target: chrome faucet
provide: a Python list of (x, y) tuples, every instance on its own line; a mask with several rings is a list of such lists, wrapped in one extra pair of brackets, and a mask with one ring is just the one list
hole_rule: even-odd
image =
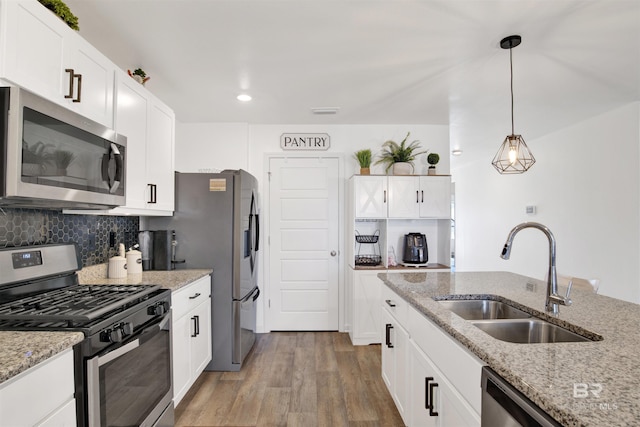
[(534, 228), (543, 232), (547, 237), (549, 241), (549, 268), (547, 276), (547, 291), (545, 305), (545, 310), (552, 313), (557, 316), (559, 313), (559, 304), (569, 306), (573, 302), (568, 298), (572, 287), (570, 283), (565, 297), (558, 295), (556, 265), (556, 243), (553, 235), (549, 228), (539, 223), (533, 222), (526, 222), (517, 225), (510, 231), (501, 254), (502, 259), (508, 260), (510, 256), (512, 243), (515, 236), (518, 232), (526, 228)]

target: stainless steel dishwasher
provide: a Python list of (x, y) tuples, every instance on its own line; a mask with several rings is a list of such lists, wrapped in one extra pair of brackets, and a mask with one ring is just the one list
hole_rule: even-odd
[(562, 426), (543, 411), (519, 391), (489, 368), (485, 366), (482, 371), (482, 404), (481, 427), (516, 427), (520, 426), (527, 427), (560, 427)]

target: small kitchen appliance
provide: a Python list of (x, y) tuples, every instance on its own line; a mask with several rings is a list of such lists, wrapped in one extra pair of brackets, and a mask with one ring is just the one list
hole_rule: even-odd
[(410, 233), (405, 235), (404, 242), (403, 263), (412, 264), (426, 264), (428, 261), (428, 253), (427, 240), (425, 235), (420, 233)]
[(107, 284), (79, 285), (77, 270), (83, 268), (78, 248), (73, 244), (50, 244), (0, 249), (0, 331), (75, 331), (84, 333), (85, 339), (74, 346), (75, 395), (78, 426), (168, 426), (174, 424), (173, 395), (171, 364), (171, 291), (154, 284), (135, 285), (123, 284)]

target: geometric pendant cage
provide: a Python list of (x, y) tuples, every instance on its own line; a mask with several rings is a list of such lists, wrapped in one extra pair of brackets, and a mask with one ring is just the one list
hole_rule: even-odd
[(492, 162), (493, 166), (502, 174), (519, 174), (528, 170), (536, 161), (521, 135), (508, 135), (505, 139), (495, 156)]

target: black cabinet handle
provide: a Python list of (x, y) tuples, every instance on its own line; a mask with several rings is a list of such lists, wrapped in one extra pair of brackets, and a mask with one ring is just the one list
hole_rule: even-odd
[(390, 339), (390, 332), (393, 327), (393, 325), (391, 324), (386, 324), (386, 328), (385, 343), (389, 349), (394, 347)]
[(424, 203), (424, 191), (421, 191), (421, 203)]
[(434, 378), (432, 377), (425, 377), (425, 409), (430, 409), (429, 389), (429, 382), (434, 380)]
[(384, 301), (391, 307), (396, 307), (396, 304), (395, 303), (388, 299)]
[(387, 192), (385, 189), (383, 192), (383, 203), (387, 203)]
[(196, 293), (195, 295), (189, 297), (189, 299), (194, 299), (198, 298), (201, 294), (200, 293)]
[(429, 384), (429, 403), (428, 407), (430, 416), (438, 416), (439, 414), (435, 410), (433, 401), (434, 389), (436, 387), (438, 387), (438, 383), (433, 382)]
[(73, 69), (68, 69), (69, 68), (65, 69), (65, 73), (69, 73), (69, 93), (63, 97), (67, 99), (71, 99), (73, 98), (74, 86), (74, 78), (75, 74)]
[(416, 190), (416, 203), (419, 203), (419, 192), (420, 191)]
[(157, 185), (153, 184), (148, 184), (148, 186), (150, 189), (150, 198), (148, 202), (146, 203), (153, 204), (157, 203)]
[(81, 101), (82, 80), (82, 75), (80, 74), (75, 74), (74, 77), (77, 78), (78, 85), (77, 90), (77, 97), (73, 99), (72, 103), (73, 102), (77, 102), (80, 103)]
[(191, 319), (193, 322), (193, 332), (191, 335), (191, 337), (195, 337), (198, 335), (197, 328), (197, 316), (193, 316)]

